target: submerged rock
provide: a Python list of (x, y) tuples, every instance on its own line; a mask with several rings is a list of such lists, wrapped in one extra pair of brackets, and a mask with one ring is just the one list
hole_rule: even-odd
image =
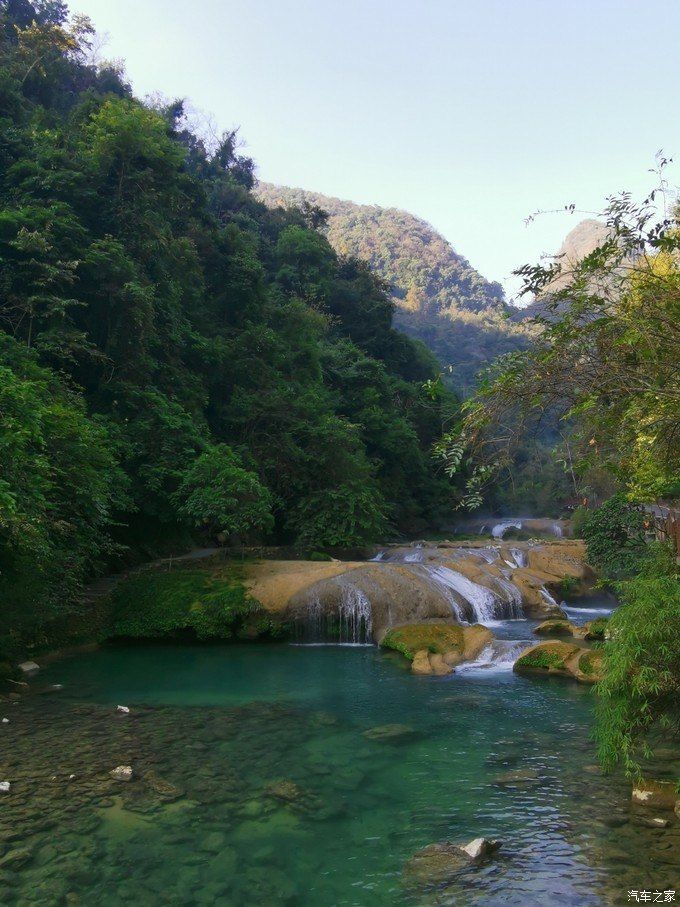
[(367, 739), (375, 741), (383, 742), (387, 741), (392, 742), (411, 737), (416, 733), (412, 726), (404, 724), (394, 723), (374, 727), (364, 732), (363, 736)]
[(402, 879), (407, 888), (427, 888), (438, 887), (452, 880), (458, 872), (493, 855), (501, 847), (501, 842), (479, 837), (465, 845), (445, 841), (431, 844), (417, 852), (406, 864), (403, 871)]
[(7, 793), (9, 792), (11, 787), (11, 783), (8, 781), (4, 781), (0, 782), (0, 793)]
[(299, 801), (304, 797), (304, 792), (302, 788), (293, 781), (289, 779), (283, 779), (268, 785), (265, 789), (265, 793), (269, 796), (288, 803)]
[(675, 782), (667, 781), (645, 780), (637, 783), (632, 790), (632, 800), (636, 803), (651, 807), (672, 810), (675, 808), (678, 797)]

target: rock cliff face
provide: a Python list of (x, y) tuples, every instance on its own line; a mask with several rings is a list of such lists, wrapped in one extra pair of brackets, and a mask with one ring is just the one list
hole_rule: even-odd
[(565, 617), (552, 594), (566, 576), (585, 584), (591, 574), (584, 561), (585, 549), (580, 541), (557, 540), (538, 544), (517, 542), (505, 544), (443, 542), (439, 544), (418, 543), (384, 549), (373, 561), (320, 563), (300, 561), (267, 561), (247, 566), (245, 581), (250, 593), (269, 611), (296, 622), (308, 638), (334, 638), (349, 642), (380, 641), (390, 627), (437, 619), (469, 624), (514, 617)]

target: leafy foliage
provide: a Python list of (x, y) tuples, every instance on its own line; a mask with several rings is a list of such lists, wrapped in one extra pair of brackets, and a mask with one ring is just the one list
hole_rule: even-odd
[(256, 601), (249, 596), (237, 575), (225, 570), (214, 572), (198, 569), (181, 568), (170, 572), (146, 571), (119, 584), (111, 596), (111, 624), (104, 632), (107, 637), (159, 638), (191, 632), (200, 640), (215, 639), (224, 640), (241, 636), (275, 634), (279, 631)]
[(646, 555), (646, 547), (644, 529), (644, 514), (642, 510), (625, 499), (624, 495), (620, 494), (612, 497), (600, 507), (588, 513), (583, 523), (582, 532), (587, 545), (588, 561), (608, 579), (620, 579), (633, 575)]
[(210, 530), (212, 534), (223, 533), (241, 536), (272, 527), (271, 496), (254, 472), (245, 469), (238, 455), (226, 445), (213, 445), (203, 452), (189, 468), (181, 481), (176, 495), (182, 502), (178, 512), (191, 520), (196, 527)]
[(663, 551), (648, 559), (644, 567), (635, 578), (619, 584), (618, 589), (622, 604), (610, 618), (608, 628), (611, 637), (604, 645), (604, 677), (597, 686), (598, 695), (596, 737), (602, 762), (609, 770), (620, 764), (629, 775), (640, 776), (643, 759), (651, 754), (650, 744), (659, 739), (674, 739), (680, 732), (680, 638), (677, 629), (680, 612), (680, 574), (672, 556)]

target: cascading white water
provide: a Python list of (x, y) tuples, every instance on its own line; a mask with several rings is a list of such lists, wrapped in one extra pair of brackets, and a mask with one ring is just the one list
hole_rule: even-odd
[(504, 617), (507, 619), (523, 619), (525, 616), (522, 604), (522, 596), (518, 587), (509, 579), (505, 576), (500, 577), (494, 577), (494, 584), (503, 591), (507, 599), (507, 603), (504, 609)]
[(334, 642), (346, 644), (372, 643), (373, 639), (372, 632), (372, 612), (370, 600), (362, 590), (351, 584), (339, 580), (339, 600), (335, 609), (323, 603), (318, 593), (311, 596), (306, 603), (303, 618), (297, 620), (298, 638), (308, 643)]
[(483, 649), (474, 661), (461, 664), (455, 668), (457, 672), (466, 672), (480, 670), (488, 672), (505, 671), (511, 671), (514, 663), (522, 652), (529, 646), (529, 642), (525, 640), (510, 640), (496, 639)]
[(558, 603), (550, 593), (542, 586), (540, 593), (544, 600), (555, 607), (559, 607)]
[[(441, 586), (455, 591), (469, 603), (471, 609), (474, 622), (482, 623), (494, 619), (500, 600), (491, 590), (470, 580), (462, 574), (442, 566), (434, 566), (426, 568), (429, 575)], [(454, 605), (457, 619), (461, 619), (459, 606)]]
[(510, 552), (517, 567), (526, 567), (528, 564), (528, 557), (527, 552), (521, 549), (517, 548), (509, 548)]
[(522, 521), (504, 521), (493, 526), (491, 535), (495, 538), (502, 539), (506, 531), (511, 528), (515, 528), (521, 531), (522, 525)]
[(342, 599), (339, 607), (340, 627), (340, 641), (356, 643), (372, 640), (372, 614), (370, 601), (363, 591), (352, 585), (344, 585)]

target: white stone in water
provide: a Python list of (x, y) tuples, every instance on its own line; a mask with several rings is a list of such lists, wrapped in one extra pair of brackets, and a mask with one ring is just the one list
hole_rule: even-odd
[(9, 719), (5, 717), (4, 716), (1, 720), (2, 725), (3, 724), (5, 724), (9, 723)]
[(121, 765), (112, 770), (109, 774), (116, 781), (128, 782), (132, 780), (133, 770), (131, 766)]
[(32, 661), (26, 661), (19, 664), (18, 667), (24, 674), (29, 675), (36, 673), (40, 670), (40, 666), (36, 662)]
[(473, 840), (466, 845), (459, 847), (471, 860), (475, 861), (481, 859), (496, 850), (500, 845), (500, 841), (490, 840), (480, 837)]
[(633, 788), (632, 793), (632, 799), (644, 802), (648, 800), (652, 797), (652, 791), (638, 788)]
[(116, 710), (121, 713), (127, 714), (130, 712), (130, 708), (124, 705), (117, 705)]
[(11, 785), (9, 781), (4, 781), (0, 782), (0, 793), (6, 793), (10, 791), (10, 789)]

